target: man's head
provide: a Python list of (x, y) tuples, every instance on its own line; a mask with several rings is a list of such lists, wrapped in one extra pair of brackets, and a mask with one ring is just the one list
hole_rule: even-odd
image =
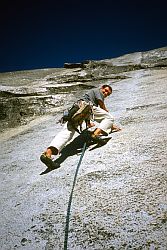
[(104, 96), (105, 97), (110, 96), (108, 95), (112, 94), (112, 87), (109, 85), (102, 85), (101, 90)]

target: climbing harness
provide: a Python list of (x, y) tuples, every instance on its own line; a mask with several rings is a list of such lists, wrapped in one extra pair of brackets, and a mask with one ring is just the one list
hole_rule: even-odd
[[(74, 103), (72, 107), (69, 109), (64, 111), (62, 118), (61, 117), (60, 121), (62, 124), (66, 122), (67, 122), (67, 127), (68, 125), (69, 129), (71, 128), (75, 130), (79, 133), (83, 132), (82, 131), (82, 125), (85, 120), (86, 126), (86, 128), (89, 122), (93, 117), (93, 113), (92, 108), (93, 108), (92, 104), (81, 99)], [(79, 127), (80, 129), (80, 131), (76, 128)]]
[(72, 200), (73, 194), (74, 189), (77, 177), (77, 176), (79, 169), (80, 166), (85, 152), (87, 143), (85, 142), (83, 146), (82, 151), (79, 162), (78, 163), (75, 174), (73, 182), (72, 188), (69, 199), (67, 211), (66, 220), (65, 231), (64, 246), (64, 250), (67, 250), (68, 240), (69, 224), (70, 216), (70, 212)]

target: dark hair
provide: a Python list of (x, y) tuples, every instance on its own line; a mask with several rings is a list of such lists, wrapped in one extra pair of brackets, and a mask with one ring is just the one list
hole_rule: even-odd
[(104, 88), (108, 87), (110, 90), (112, 94), (112, 87), (111, 86), (106, 84), (107, 85), (102, 85), (101, 89), (102, 88)]

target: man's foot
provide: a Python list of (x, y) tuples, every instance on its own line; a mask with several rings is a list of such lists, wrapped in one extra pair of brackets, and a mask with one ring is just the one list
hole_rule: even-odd
[(114, 125), (111, 129), (110, 133), (118, 132), (122, 130), (121, 128)]
[(44, 153), (42, 153), (41, 157), (40, 155), (40, 159), (48, 168), (53, 169), (55, 169), (61, 166), (56, 163), (57, 162), (52, 161), (52, 159), (48, 156), (47, 155), (45, 151)]

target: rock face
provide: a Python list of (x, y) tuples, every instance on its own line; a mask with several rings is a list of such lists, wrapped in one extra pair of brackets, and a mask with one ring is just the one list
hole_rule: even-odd
[(105, 146), (92, 150), (87, 149), (80, 168), (73, 196), (70, 218), (68, 245), (68, 249), (82, 250), (133, 249), (167, 249), (166, 234), (167, 225), (166, 176), (166, 163), (167, 125), (166, 121), (167, 107), (166, 101), (167, 83), (167, 47), (146, 52), (140, 52), (127, 55), (117, 58), (98, 61), (87, 61), (76, 65), (65, 64), (65, 68), (18, 72), (0, 74), (1, 84), (1, 128), (9, 128), (1, 134), (0, 140), (1, 144), (0, 209), (1, 214), (0, 243), (0, 249), (53, 250), (63, 250), (66, 213), (74, 176), (80, 155), (74, 154), (72, 147), (73, 156), (69, 157), (62, 163), (60, 168), (45, 175), (39, 174), (46, 169), (39, 160), (39, 155), (46, 148), (57, 132), (61, 130), (61, 125), (57, 123), (62, 111), (89, 88), (103, 84), (112, 84), (114, 94), (106, 99), (106, 105), (114, 116), (117, 124), (121, 125), (123, 131), (112, 134), (112, 138)]
[(167, 67), (167, 47), (146, 52), (139, 52), (122, 56), (118, 58), (95, 61), (86, 61), (82, 63), (70, 64), (65, 62), (64, 69), (49, 69), (29, 71), (2, 73), (0, 75), (0, 129), (1, 131), (9, 127), (14, 127), (26, 123), (37, 116), (50, 113), (57, 111), (59, 107), (63, 108), (70, 104), (74, 100), (73, 95), (75, 92), (93, 87), (100, 82), (104, 82), (108, 79), (109, 80), (126, 79), (126, 72), (142, 69), (161, 67)]

